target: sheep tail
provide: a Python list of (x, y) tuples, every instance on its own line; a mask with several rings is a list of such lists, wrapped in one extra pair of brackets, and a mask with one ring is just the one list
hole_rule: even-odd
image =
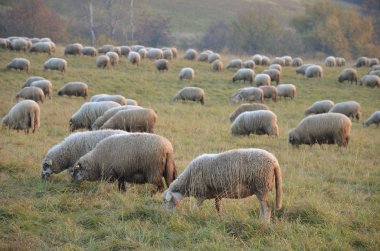
[(277, 210), (281, 209), (282, 205), (282, 177), (281, 170), (279, 166), (280, 165), (277, 165), (274, 170), (275, 179), (276, 193), (276, 210)]

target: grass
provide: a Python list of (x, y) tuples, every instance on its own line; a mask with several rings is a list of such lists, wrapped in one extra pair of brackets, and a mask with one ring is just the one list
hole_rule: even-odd
[[(277, 114), (280, 133), (278, 138), (264, 136), (232, 137), (229, 131), (230, 123), (227, 116), (239, 106), (231, 104), (230, 98), (237, 89), (246, 86), (242, 83), (231, 84), (233, 70), (224, 70), (219, 73), (211, 72), (208, 64), (177, 59), (170, 62), (170, 72), (160, 74), (155, 71), (152, 61), (146, 60), (139, 67), (131, 66), (124, 57), (118, 66), (109, 70), (96, 69), (94, 57), (65, 57), (69, 65), (67, 74), (42, 70), (42, 64), (49, 56), (0, 51), (0, 65), (2, 69), (14, 57), (26, 57), (31, 61), (32, 69), (30, 73), (0, 70), (0, 116), (4, 116), (15, 103), (13, 97), (27, 77), (34, 75), (44, 76), (52, 81), (55, 89), (53, 99), (41, 104), (41, 127), (34, 135), (0, 129), (0, 249), (21, 250), (105, 250), (138, 249), (150, 250), (165, 249), (203, 249), (222, 250), (239, 249), (310, 250), (353, 249), (377, 250), (380, 245), (380, 178), (379, 165), (380, 139), (379, 128), (374, 127), (364, 128), (360, 122), (353, 121), (350, 145), (342, 149), (333, 145), (293, 148), (287, 143), (287, 131), (298, 124), (303, 117), (304, 110), (314, 101), (328, 98), (336, 102), (355, 99), (362, 105), (363, 120), (380, 107), (380, 90), (347, 84), (338, 84), (335, 80), (341, 68), (326, 68), (322, 80), (307, 80), (295, 74), (294, 68), (285, 67), (282, 79), (283, 83), (293, 83), (298, 87), (296, 100), (265, 101), (267, 105)], [(223, 200), (224, 218), (218, 218), (212, 201), (207, 201), (197, 210), (192, 209), (193, 198), (186, 198), (172, 215), (161, 209), (161, 194), (152, 194), (152, 185), (132, 185), (125, 194), (118, 192), (116, 184), (101, 182), (85, 182), (79, 185), (71, 184), (68, 172), (55, 175), (47, 183), (40, 179), (41, 160), (49, 149), (68, 135), (68, 119), (85, 102), (80, 98), (57, 97), (56, 92), (67, 81), (85, 81), (89, 86), (91, 95), (102, 93), (120, 94), (138, 100), (140, 105), (154, 109), (159, 117), (155, 132), (169, 139), (174, 147), (176, 163), (181, 173), (189, 162), (200, 154), (221, 152), (229, 149), (254, 147), (266, 149), (277, 157), (282, 168), (284, 193), (283, 208), (278, 212), (272, 212), (272, 224), (268, 226), (262, 225), (258, 218), (259, 206), (255, 197), (237, 200)], [(171, 104), (170, 100), (180, 88), (185, 86), (200, 86), (206, 91), (206, 104), (180, 103)], [(193, 67), (196, 71), (196, 77), (192, 82), (176, 80), (181, 67)], [(232, 56), (223, 56), (225, 66)], [(358, 69), (359, 75), (363, 75), (369, 69)], [(63, 54), (61, 48), (57, 53), (58, 58)], [(265, 69), (257, 66), (256, 73)], [(274, 203), (274, 192), (270, 200)]]

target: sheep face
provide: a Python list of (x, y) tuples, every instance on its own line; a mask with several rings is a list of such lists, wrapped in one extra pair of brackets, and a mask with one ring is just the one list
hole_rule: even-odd
[(41, 178), (45, 180), (49, 179), (48, 178), (52, 173), (53, 172), (52, 169), (53, 164), (51, 158), (50, 160), (44, 161), (42, 164)]
[(238, 102), (243, 100), (243, 97), (239, 94), (238, 94), (232, 97), (232, 103), (237, 104), (235, 103), (239, 103)]
[(162, 205), (164, 208), (166, 210), (171, 212), (179, 203), (183, 198), (182, 194), (174, 192), (174, 193), (168, 190), (164, 192), (162, 198)]
[(294, 130), (294, 129), (290, 130), (289, 133), (288, 140), (289, 144), (290, 144), (294, 146), (299, 146), (300, 142), (299, 138), (297, 134)]
[(79, 163), (78, 163), (74, 165), (73, 169), (72, 178), (72, 182), (79, 182), (83, 180), (84, 180), (83, 174), (82, 171), (82, 165)]

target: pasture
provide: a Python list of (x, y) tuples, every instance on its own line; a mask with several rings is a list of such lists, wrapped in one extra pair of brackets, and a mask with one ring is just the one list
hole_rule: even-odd
[[(231, 97), (238, 88), (247, 87), (250, 83), (232, 83), (233, 69), (225, 69), (220, 72), (212, 72), (208, 63), (182, 60), (183, 52), (169, 64), (169, 72), (157, 73), (151, 60), (145, 59), (140, 66), (133, 66), (123, 56), (117, 66), (108, 70), (96, 69), (95, 58), (85, 57), (63, 56), (63, 48), (58, 48), (55, 57), (63, 57), (69, 62), (66, 74), (54, 71), (43, 71), (43, 62), (50, 56), (0, 51), (0, 117), (4, 116), (15, 103), (14, 96), (29, 76), (42, 76), (50, 80), (55, 88), (53, 98), (41, 104), (41, 127), (36, 133), (27, 135), (2, 128), (0, 132), (0, 249), (19, 250), (114, 250), (137, 249), (150, 250), (165, 249), (197, 249), (228, 250), (233, 249), (316, 250), (357, 249), (376, 250), (380, 245), (380, 129), (373, 126), (364, 129), (362, 122), (380, 108), (380, 89), (348, 84), (338, 84), (336, 78), (343, 68), (324, 68), (324, 76), (321, 80), (305, 78), (295, 74), (295, 68), (283, 67), (282, 83), (291, 83), (297, 86), (297, 95), (294, 100), (264, 101), (277, 116), (280, 133), (279, 138), (264, 136), (235, 137), (231, 135), (228, 117), (240, 104), (231, 104)], [(219, 218), (215, 210), (213, 200), (208, 200), (199, 209), (193, 209), (194, 198), (186, 198), (171, 215), (161, 208), (161, 193), (154, 193), (151, 185), (131, 185), (124, 194), (119, 192), (116, 183), (96, 182), (71, 183), (70, 176), (66, 171), (54, 176), (48, 181), (41, 180), (41, 161), (48, 150), (69, 135), (69, 118), (84, 102), (83, 98), (58, 97), (57, 90), (70, 81), (83, 81), (89, 85), (90, 96), (101, 93), (118, 94), (137, 100), (141, 106), (154, 109), (159, 116), (154, 132), (169, 139), (173, 143), (175, 159), (180, 174), (192, 159), (203, 153), (217, 153), (236, 148), (262, 148), (274, 154), (280, 163), (283, 176), (283, 208), (277, 212), (272, 211), (272, 224), (268, 226), (261, 224), (259, 217), (259, 203), (255, 196), (237, 200), (225, 199), (223, 203), (223, 217)], [(337, 103), (342, 101), (355, 100), (362, 105), (362, 120), (352, 122), (351, 137), (348, 148), (339, 148), (335, 145), (293, 147), (286, 142), (288, 129), (295, 127), (304, 116), (305, 108), (320, 99), (330, 99)], [(198, 103), (172, 103), (171, 98), (184, 86), (195, 86), (203, 88), (206, 94), (204, 107)], [(29, 73), (4, 70), (6, 65), (13, 57), (24, 57), (30, 60), (32, 69)], [(197, 73), (192, 81), (178, 81), (178, 73), (182, 67), (193, 67)], [(224, 66), (235, 56), (222, 54)], [(359, 76), (365, 75), (369, 68), (358, 68)], [(259, 73), (267, 67), (257, 66), (254, 72)], [(270, 200), (273, 208), (275, 194), (273, 190)]]

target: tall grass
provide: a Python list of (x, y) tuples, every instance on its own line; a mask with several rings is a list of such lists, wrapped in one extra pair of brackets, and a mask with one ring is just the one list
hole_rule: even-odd
[[(283, 249), (287, 250), (312, 249), (359, 249), (376, 250), (380, 245), (379, 231), (380, 227), (379, 209), (380, 197), (379, 161), (380, 145), (379, 129), (374, 127), (364, 128), (360, 122), (353, 121), (350, 145), (343, 149), (333, 145), (293, 148), (287, 143), (287, 131), (298, 124), (304, 116), (303, 112), (314, 101), (328, 98), (334, 101), (356, 100), (361, 104), (364, 119), (380, 107), (380, 90), (335, 82), (341, 68), (326, 68), (322, 80), (308, 80), (295, 75), (294, 68), (284, 67), (283, 82), (297, 85), (297, 96), (294, 100), (266, 101), (267, 105), (277, 114), (280, 133), (278, 138), (264, 136), (234, 137), (230, 135), (228, 115), (239, 106), (230, 103), (231, 95), (239, 88), (246, 86), (242, 83), (232, 84), (233, 70), (224, 70), (218, 73), (211, 72), (209, 64), (176, 59), (170, 62), (169, 73), (156, 73), (152, 61), (146, 60), (138, 67), (130, 65), (125, 58), (121, 58), (119, 65), (109, 70), (96, 69), (94, 57), (66, 57), (69, 66), (66, 74), (42, 70), (42, 64), (49, 56), (0, 51), (0, 65), (2, 69), (14, 57), (27, 57), (32, 63), (31, 73), (0, 70), (0, 116), (4, 116), (15, 103), (14, 96), (28, 76), (39, 75), (51, 80), (55, 89), (53, 98), (41, 105), (41, 127), (34, 135), (0, 129), (0, 249), (33, 250), (53, 249), (74, 250), (163, 249)], [(119, 193), (115, 184), (100, 182), (85, 182), (79, 185), (72, 184), (68, 173), (55, 174), (50, 181), (45, 182), (40, 179), (41, 160), (49, 149), (68, 135), (68, 119), (85, 102), (80, 98), (57, 97), (56, 92), (67, 81), (85, 81), (89, 86), (91, 95), (102, 93), (119, 94), (138, 100), (140, 105), (154, 109), (159, 116), (155, 132), (167, 138), (173, 143), (176, 163), (181, 173), (190, 161), (200, 154), (221, 152), (229, 149), (254, 147), (266, 149), (277, 157), (283, 171), (284, 193), (283, 208), (278, 212), (273, 212), (272, 224), (268, 226), (262, 225), (258, 219), (259, 209), (258, 200), (254, 197), (237, 200), (223, 200), (224, 218), (218, 218), (212, 201), (207, 201), (197, 210), (192, 209), (193, 198), (185, 199), (172, 215), (161, 209), (161, 194), (152, 194), (152, 185), (131, 185), (125, 193)], [(206, 91), (206, 105), (179, 102), (170, 104), (171, 98), (184, 86), (200, 86)], [(193, 82), (177, 80), (181, 67), (192, 67), (197, 71)], [(368, 69), (358, 69), (359, 75), (363, 75)], [(224, 59), (225, 65), (233, 57)], [(257, 67), (257, 73), (265, 68)], [(274, 192), (270, 197), (273, 204)]]

